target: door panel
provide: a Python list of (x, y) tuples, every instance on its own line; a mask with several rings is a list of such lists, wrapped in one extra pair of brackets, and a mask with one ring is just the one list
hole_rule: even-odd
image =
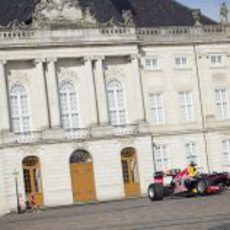
[(73, 163), (70, 165), (71, 169), (72, 185), (73, 193), (73, 197), (74, 201), (89, 201), (96, 200), (95, 183), (94, 181), (93, 164), (92, 162), (88, 163)]
[(31, 198), (31, 195), (34, 194), (36, 201), (39, 206), (43, 206), (43, 193), (42, 188), (41, 173), (39, 165), (35, 165), (37, 166), (23, 166), (24, 179), (25, 191), (27, 198), (30, 202)]
[(123, 177), (125, 193), (126, 196), (136, 196), (140, 195), (140, 186), (139, 181), (138, 168), (137, 161), (135, 155), (134, 155), (130, 157), (126, 157), (122, 156), (122, 165)]

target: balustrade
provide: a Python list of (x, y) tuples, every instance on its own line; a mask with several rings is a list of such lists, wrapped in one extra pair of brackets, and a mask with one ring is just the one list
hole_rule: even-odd
[(134, 125), (127, 125), (114, 127), (114, 135), (117, 136), (119, 136), (134, 135), (138, 133), (138, 126), (133, 124)]
[(28, 43), (34, 43), (40, 40), (44, 43), (48, 41), (62, 41), (66, 42), (74, 40), (87, 41), (87, 40), (94, 41), (106, 41), (110, 39), (113, 40), (119, 37), (119, 40), (123, 38), (128, 39), (135, 39), (140, 38), (144, 40), (145, 39), (165, 38), (169, 39), (175, 37), (182, 36), (180, 37), (192, 36), (196, 38), (198, 36), (203, 36), (208, 34), (212, 34), (212, 36), (216, 36), (223, 35), (229, 38), (230, 32), (230, 25), (206, 25), (202, 26), (192, 26), (162, 27), (150, 28), (118, 27), (106, 27), (102, 28), (80, 29), (72, 29), (48, 30), (18, 29), (14, 30), (6, 29), (7, 30), (1, 29), (0, 34), (0, 44), (6, 42), (12, 42), (21, 44), (24, 39)]
[(15, 134), (16, 142), (19, 143), (32, 143), (38, 141), (40, 138), (41, 140), (41, 132), (29, 132), (25, 133), (21, 133)]
[(72, 129), (68, 130), (65, 130), (65, 138), (68, 139), (86, 139), (90, 137), (90, 131), (87, 129)]

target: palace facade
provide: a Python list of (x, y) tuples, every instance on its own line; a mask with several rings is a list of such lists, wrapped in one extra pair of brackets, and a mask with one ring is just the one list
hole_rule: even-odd
[(230, 171), (230, 27), (225, 20), (218, 23), (202, 15), (199, 10), (193, 10), (172, 0), (97, 0), (93, 1), (61, 0), (39, 1), (29, 0), (18, 0), (7, 3), (0, 10), (0, 99), (0, 214), (17, 209), (18, 202), (24, 204), (34, 194), (40, 206), (57, 206), (85, 202), (118, 199), (146, 194), (148, 185), (152, 180), (153, 172), (175, 168), (183, 168), (192, 160), (197, 162), (199, 168), (205, 172), (222, 171)]

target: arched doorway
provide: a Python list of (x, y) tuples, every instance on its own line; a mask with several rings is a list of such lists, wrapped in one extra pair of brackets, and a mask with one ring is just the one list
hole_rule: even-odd
[(89, 153), (85, 150), (77, 150), (72, 153), (72, 154), (70, 158), (70, 162), (71, 176), (72, 182), (73, 200), (76, 202), (80, 202), (91, 201), (96, 200), (96, 196), (95, 185), (94, 177), (93, 162), (91, 157)]
[(36, 201), (39, 206), (42, 206), (43, 204), (43, 190), (42, 186), (41, 169), (40, 165), (39, 158), (35, 156), (29, 156), (25, 158), (24, 158), (22, 163), (23, 165), (23, 172), (24, 180), (25, 192), (27, 200), (29, 201), (32, 199), (31, 198), (32, 193), (35, 197)]
[(125, 193), (126, 196), (136, 196), (140, 195), (140, 185), (139, 181), (138, 164), (136, 154), (136, 152), (134, 148), (129, 147), (124, 149), (123, 149), (121, 153), (121, 158), (123, 177)]

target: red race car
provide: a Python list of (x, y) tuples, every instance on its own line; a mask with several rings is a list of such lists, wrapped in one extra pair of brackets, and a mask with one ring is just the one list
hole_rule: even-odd
[(223, 173), (203, 174), (199, 174), (195, 177), (189, 177), (186, 173), (186, 169), (182, 171), (175, 169), (173, 170), (169, 170), (165, 172), (158, 172), (154, 174), (154, 183), (151, 183), (148, 188), (148, 196), (151, 201), (163, 200), (164, 197), (169, 196), (177, 196), (175, 195), (189, 197), (199, 195), (218, 194), (226, 189), (230, 188), (230, 173)]

